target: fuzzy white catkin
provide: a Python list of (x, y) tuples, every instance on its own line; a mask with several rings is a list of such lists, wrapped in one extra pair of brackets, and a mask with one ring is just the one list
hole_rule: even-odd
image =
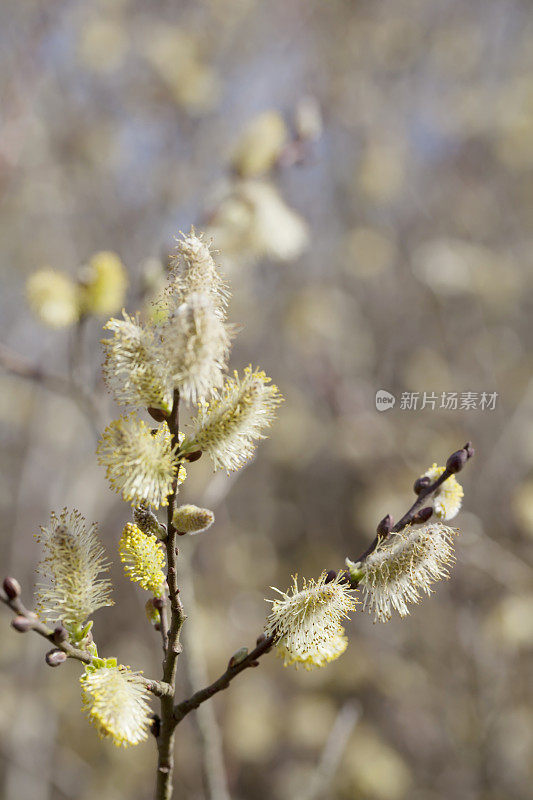
[(148, 426), (133, 412), (112, 422), (103, 433), (97, 448), (98, 462), (107, 468), (107, 477), (113, 489), (121, 493), (125, 501), (131, 501), (134, 506), (146, 503), (156, 508), (167, 505), (177, 467), (177, 463), (168, 425), (164, 422), (154, 435)]
[(386, 621), (391, 617), (393, 611), (397, 611), (403, 617), (409, 613), (409, 604), (420, 602), (422, 592), (429, 595), (433, 581), (448, 577), (448, 566), (453, 560), (453, 539), (457, 531), (437, 522), (420, 527), (416, 526), (408, 528), (401, 532), (393, 534), (362, 562), (355, 564), (347, 558), (346, 562), (349, 572), (356, 578), (363, 593), (363, 606), (374, 614), (375, 620)]
[(52, 621), (62, 621), (67, 628), (80, 627), (99, 608), (112, 605), (110, 581), (99, 576), (109, 568), (104, 552), (96, 533), (96, 525), (89, 525), (79, 512), (75, 510), (69, 512), (65, 507), (58, 517), (52, 512), (50, 524), (41, 528), (41, 533), (36, 537), (43, 547), (44, 555), (38, 567), (38, 572), (42, 579), (38, 584), (37, 597), (37, 609), (41, 616)]
[(209, 295), (205, 293), (196, 292), (187, 296), (186, 300), (173, 310), (165, 324), (160, 329), (162, 348), (169, 365), (170, 380), (180, 391), (180, 397), (187, 402), (195, 402), (210, 395), (213, 390), (221, 386), (230, 347), (230, 328), (218, 313)]
[(271, 425), (277, 409), (283, 399), (276, 386), (270, 384), (270, 379), (261, 371), (248, 366), (244, 371), (242, 378), (235, 372), (233, 377), (227, 378), (221, 391), (215, 392), (212, 401), (200, 404), (197, 417), (192, 421), (192, 431), (186, 438), (182, 446), (182, 452), (206, 451), (211, 458), (216, 469), (223, 468), (229, 471), (241, 468), (254, 454), (257, 441), (266, 437), (262, 431)]
[(117, 746), (136, 745), (147, 738), (151, 717), (148, 701), (149, 695), (139, 673), (133, 672), (128, 667), (120, 666), (105, 666), (98, 668), (89, 667), (80, 679), (82, 689), (83, 707), (90, 721), (96, 728), (100, 736), (111, 738)]
[(123, 312), (123, 320), (111, 318), (103, 328), (113, 334), (112, 338), (101, 340), (106, 353), (103, 368), (104, 381), (118, 403), (122, 405), (130, 405), (136, 408), (145, 407), (159, 408), (167, 412), (172, 408), (172, 386), (169, 373), (169, 366), (161, 347), (152, 329), (144, 327), (134, 318)]

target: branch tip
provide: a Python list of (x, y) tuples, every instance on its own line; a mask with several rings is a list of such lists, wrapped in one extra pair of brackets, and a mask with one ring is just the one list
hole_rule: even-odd
[(3, 582), (3, 588), (8, 599), (11, 600), (17, 599), (21, 593), (21, 587), (19, 582), (13, 577), (7, 576)]

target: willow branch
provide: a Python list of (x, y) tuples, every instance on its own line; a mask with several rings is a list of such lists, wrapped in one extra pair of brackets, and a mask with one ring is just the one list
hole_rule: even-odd
[[(87, 651), (77, 648), (66, 639), (60, 638), (55, 631), (38, 619), (35, 613), (28, 610), (19, 597), (11, 599), (0, 593), (0, 600), (14, 612), (20, 625), (23, 619), (24, 627), (15, 627), (20, 631), (27, 631), (31, 630), (47, 640), (53, 645), (55, 650), (59, 650), (66, 654), (67, 658), (71, 658), (86, 664), (92, 664), (94, 659), (93, 655)], [(162, 697), (172, 694), (170, 685), (156, 680), (138, 676), (146, 689), (156, 696)]]
[(462, 449), (455, 452), (448, 458), (444, 471), (434, 482), (419, 486), (415, 483), (417, 498), (408, 510), (396, 524), (392, 525), (392, 519), (389, 515), (383, 519), (378, 526), (378, 532), (370, 546), (354, 560), (355, 564), (362, 562), (375, 550), (379, 543), (383, 541), (392, 533), (398, 533), (410, 524), (426, 521), (430, 518), (433, 512), (433, 508), (425, 506), (425, 501), (433, 496), (444, 482), (461, 469), (474, 454), (474, 450), (471, 442), (467, 442)]
[[(181, 651), (180, 632), (186, 617), (181, 600), (177, 579), (177, 552), (176, 543), (177, 533), (173, 520), (176, 503), (180, 465), (177, 470), (170, 495), (168, 496), (166, 549), (167, 561), (167, 577), (170, 623), (167, 632), (163, 634), (166, 645), (163, 667), (163, 681), (172, 687), (172, 695), (161, 698), (161, 719), (159, 733), (157, 738), (158, 754), (158, 761), (155, 800), (170, 800), (172, 793), (172, 783), (174, 764), (174, 732), (176, 725), (173, 714), (174, 704), (173, 694), (175, 685), (177, 662), (178, 655)], [(180, 399), (179, 390), (174, 389), (173, 406), (167, 422), (172, 438), (172, 444), (177, 453), (179, 446), (179, 405)], [(162, 624), (166, 625), (162, 616)]]
[(268, 637), (261, 638), (256, 647), (244, 658), (236, 663), (232, 664), (231, 660), (225, 672), (216, 680), (208, 686), (196, 692), (189, 698), (176, 705), (174, 709), (174, 718), (177, 724), (181, 722), (186, 715), (219, 692), (227, 688), (235, 677), (248, 668), (258, 666), (258, 659), (263, 655), (269, 652), (275, 641), (275, 634)]
[[(172, 684), (175, 676), (176, 661), (181, 649), (179, 639), (181, 628), (186, 618), (181, 600), (177, 579), (177, 553), (176, 542), (177, 532), (172, 521), (176, 504), (180, 465), (178, 464), (176, 475), (173, 484), (172, 491), (168, 498), (167, 515), (167, 535), (166, 539), (168, 596), (170, 604), (170, 624), (167, 635), (167, 644), (163, 670), (165, 680)], [(175, 389), (172, 412), (167, 422), (172, 438), (172, 444), (176, 451), (179, 447), (179, 391)]]
[(71, 379), (65, 376), (48, 372), (38, 365), (33, 364), (5, 346), (0, 343), (0, 364), (7, 372), (20, 378), (34, 382), (55, 393), (64, 396), (70, 397), (87, 417), (94, 428), (96, 428), (99, 414), (98, 408), (91, 395), (85, 391)]

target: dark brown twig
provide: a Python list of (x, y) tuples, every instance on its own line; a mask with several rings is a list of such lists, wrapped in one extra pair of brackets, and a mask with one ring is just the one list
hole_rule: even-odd
[[(181, 651), (180, 632), (186, 617), (181, 600), (177, 580), (177, 558), (176, 539), (177, 533), (173, 523), (180, 467), (178, 467), (172, 490), (168, 498), (167, 517), (167, 532), (166, 543), (168, 596), (170, 611), (170, 623), (166, 637), (166, 648), (163, 666), (163, 681), (175, 688), (177, 657)], [(170, 800), (172, 793), (172, 783), (174, 763), (174, 732), (177, 723), (174, 718), (174, 702), (173, 695), (161, 697), (161, 724), (157, 739), (158, 751), (158, 762), (155, 800)], [(173, 406), (167, 422), (172, 438), (172, 443), (177, 452), (179, 446), (179, 408), (180, 396), (178, 390), (174, 390)]]
[(455, 452), (448, 458), (444, 472), (434, 482), (419, 487), (417, 499), (396, 524), (392, 525), (386, 525), (380, 529), (383, 524), (392, 519), (388, 515), (378, 526), (378, 533), (370, 545), (353, 563), (359, 563), (364, 561), (376, 548), (380, 542), (384, 540), (392, 533), (398, 533), (410, 524), (430, 519), (431, 513), (423, 514), (421, 519), (417, 519), (421, 511), (425, 511), (424, 501), (435, 493), (444, 482), (454, 474), (460, 471), (464, 465), (475, 453), (471, 442), (467, 442), (461, 450)]
[(10, 373), (24, 379), (34, 382), (55, 393), (69, 397), (78, 405), (80, 409), (87, 417), (92, 427), (96, 429), (99, 412), (98, 408), (91, 395), (66, 376), (54, 374), (44, 370), (38, 365), (34, 365), (4, 345), (0, 343), (0, 366)]
[(204, 702), (212, 697), (218, 692), (227, 688), (235, 677), (247, 668), (257, 666), (260, 657), (270, 651), (275, 641), (275, 634), (261, 639), (255, 648), (241, 660), (234, 664), (230, 664), (224, 673), (210, 685), (194, 693), (191, 697), (175, 706), (174, 711), (174, 717), (177, 725), (189, 713), (200, 706)]

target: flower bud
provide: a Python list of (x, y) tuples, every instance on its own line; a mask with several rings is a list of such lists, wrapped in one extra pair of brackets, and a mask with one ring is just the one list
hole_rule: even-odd
[(465, 464), (468, 459), (468, 454), (465, 448), (460, 450), (456, 451), (448, 458), (446, 464), (446, 469), (449, 473), (454, 474), (461, 471)]
[(161, 523), (159, 521), (156, 516), (149, 508), (146, 504), (140, 504), (133, 509), (133, 516), (137, 527), (144, 533), (148, 535), (152, 535), (159, 539), (164, 540), (166, 537), (166, 527)]
[(150, 415), (154, 420), (158, 422), (162, 422), (166, 420), (168, 416), (164, 410), (158, 408), (152, 407), (148, 407), (147, 410)]
[(11, 622), (12, 627), (19, 632), (25, 632), (29, 631), (32, 627), (31, 621), (27, 617), (21, 616), (17, 616)]
[(354, 562), (346, 557), (345, 562), (350, 578), (350, 582), (352, 586), (356, 586), (363, 576), (364, 573), (361, 562)]
[(18, 581), (14, 578), (8, 576), (4, 579), (3, 584), (3, 588), (9, 600), (13, 600), (19, 597), (21, 593), (21, 587)]
[(233, 654), (228, 663), (228, 668), (231, 668), (242, 662), (248, 654), (248, 648), (244, 646), (240, 648)]
[(59, 666), (67, 660), (67, 656), (66, 653), (58, 649), (54, 649), (46, 653), (45, 659), (47, 664), (52, 667), (56, 667)]
[(173, 518), (173, 525), (180, 534), (190, 533), (192, 534), (202, 532), (211, 526), (215, 518), (213, 512), (208, 509), (198, 507), (191, 504), (178, 507), (175, 511)]
[(195, 451), (190, 453), (185, 456), (186, 460), (191, 463), (196, 461), (200, 459), (202, 455), (202, 450), (197, 450)]
[(380, 538), (385, 538), (390, 532), (393, 526), (394, 522), (393, 517), (389, 514), (381, 520), (378, 525), (376, 531)]
[(413, 488), (414, 491), (417, 495), (421, 493), (421, 491), (428, 487), (431, 483), (431, 478), (428, 476), (420, 476), (415, 482)]
[(55, 644), (60, 644), (68, 640), (69, 636), (67, 630), (59, 623), (54, 629), (53, 633), (53, 637)]
[(330, 581), (334, 581), (337, 576), (337, 575), (336, 571), (332, 570), (331, 570), (327, 572), (324, 583), (326, 584), (332, 582)]
[(413, 518), (412, 523), (415, 524), (425, 523), (429, 520), (433, 513), (433, 508), (428, 506), (421, 509)]

